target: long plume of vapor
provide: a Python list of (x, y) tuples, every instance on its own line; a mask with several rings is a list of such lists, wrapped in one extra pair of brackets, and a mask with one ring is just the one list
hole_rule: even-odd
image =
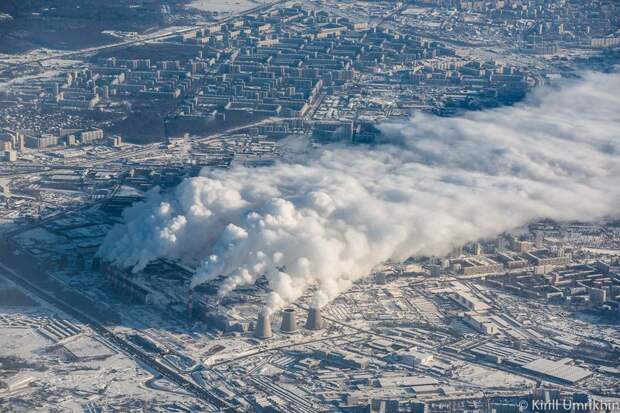
[(439, 118), (419, 113), (406, 123), (388, 123), (380, 126), (388, 143), (373, 147), (329, 146), (272, 167), (252, 169), (237, 167), (230, 170), (204, 170), (200, 176), (183, 181), (171, 194), (150, 193), (147, 199), (124, 212), (125, 224), (112, 228), (98, 254), (117, 265), (140, 270), (150, 261), (163, 257), (200, 263), (192, 282), (194, 286), (223, 274), (220, 296), (265, 276), (271, 289), (267, 305), (273, 309), (296, 300), (312, 285), (318, 286), (314, 304), (320, 307), (372, 271), (373, 267), (389, 259), (400, 260), (419, 254), (441, 255), (466, 242), (492, 236), (536, 219), (591, 220), (618, 215), (620, 199), (620, 74), (588, 74), (581, 80), (564, 84), (561, 89), (544, 89), (534, 93), (523, 103), (499, 109), (468, 113), (456, 118)]

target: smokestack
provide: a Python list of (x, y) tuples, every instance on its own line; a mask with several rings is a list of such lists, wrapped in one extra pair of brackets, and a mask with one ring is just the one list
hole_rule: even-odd
[(204, 313), (205, 320), (208, 319), (209, 314), (210, 310), (208, 295), (205, 294), (204, 299), (204, 303), (205, 315)]
[(193, 289), (190, 288), (189, 291), (188, 296), (188, 300), (187, 304), (188, 308), (188, 316), (191, 320), (192, 316), (193, 310)]
[(265, 312), (260, 312), (258, 316), (257, 324), (254, 333), (254, 337), (264, 339), (272, 337), (271, 322), (271, 318), (269, 314)]
[(308, 318), (305, 327), (310, 330), (319, 330), (323, 328), (323, 322), (321, 317), (321, 313), (319, 308), (314, 307), (309, 309)]
[(296, 314), (295, 310), (291, 308), (283, 309), (282, 318), (281, 331), (284, 333), (293, 333), (297, 331), (297, 327)]

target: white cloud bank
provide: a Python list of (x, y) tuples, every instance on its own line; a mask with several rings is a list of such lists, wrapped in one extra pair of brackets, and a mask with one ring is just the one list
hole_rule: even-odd
[(532, 94), (524, 103), (493, 110), (467, 113), (459, 118), (440, 118), (419, 114), (409, 122), (381, 126), (392, 143), (375, 147), (330, 146), (295, 160), (266, 168), (203, 171), (202, 176), (185, 180), (170, 194), (151, 193), (146, 201), (124, 211), (126, 224), (111, 229), (98, 254), (114, 264), (139, 270), (149, 262), (160, 257), (201, 262), (193, 280), (194, 286), (222, 274), (227, 276), (219, 294), (223, 295), (266, 274), (272, 291), (267, 304), (274, 309), (299, 298), (311, 285), (317, 285), (316, 305), (323, 305), (351, 286), (354, 281), (369, 274), (376, 265), (389, 259), (401, 260), (416, 254), (441, 255), (466, 242), (492, 236), (537, 219), (591, 220), (620, 215), (620, 74), (588, 74), (581, 80), (564, 84), (561, 89), (542, 89)]

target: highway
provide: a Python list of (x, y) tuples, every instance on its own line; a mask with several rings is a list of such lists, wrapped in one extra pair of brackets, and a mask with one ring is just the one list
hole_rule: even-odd
[(274, 6), (285, 3), (291, 0), (280, 0), (261, 5), (235, 14), (212, 22), (177, 30), (172, 30), (151, 35), (140, 36), (137, 38), (121, 42), (94, 47), (60, 53), (33, 59), (23, 63), (19, 63), (11, 65), (7, 65), (7, 69), (17, 69), (50, 60), (72, 58), (95, 53), (106, 50), (123, 48), (142, 43), (159, 40), (172, 36), (186, 33), (218, 24), (223, 24), (231, 21), (246, 15), (266, 10)]

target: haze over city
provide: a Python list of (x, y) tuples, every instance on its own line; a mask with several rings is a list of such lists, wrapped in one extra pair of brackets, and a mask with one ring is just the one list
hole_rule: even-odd
[(85, 0), (7, 0), (0, 11), (0, 411), (15, 412), (486, 412), (620, 412), (620, 5), (613, 0), (523, 0), (295, 1)]

